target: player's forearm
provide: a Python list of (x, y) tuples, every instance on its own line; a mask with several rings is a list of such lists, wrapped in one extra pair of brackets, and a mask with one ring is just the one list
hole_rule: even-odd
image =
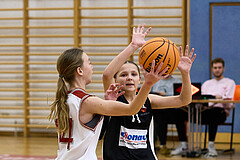
[(182, 89), (180, 95), (181, 100), (184, 104), (185, 105), (189, 104), (192, 100), (192, 89), (191, 84), (190, 73), (182, 73)]
[(130, 105), (131, 109), (131, 110), (133, 113), (134, 114), (138, 113), (139, 111), (145, 103), (146, 100), (148, 96), (150, 91), (153, 84), (148, 84), (144, 82), (138, 94), (135, 99), (134, 99)]
[(126, 48), (119, 54), (114, 58), (106, 68), (103, 74), (103, 77), (113, 77), (115, 73), (119, 70), (124, 63), (138, 48), (138, 46), (134, 45), (131, 43), (130, 43), (127, 48)]

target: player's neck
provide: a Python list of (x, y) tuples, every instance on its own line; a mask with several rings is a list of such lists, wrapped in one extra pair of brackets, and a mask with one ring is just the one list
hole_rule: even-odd
[(135, 93), (127, 92), (124, 94), (124, 96), (129, 103), (133, 101), (133, 100), (136, 96), (136, 94)]

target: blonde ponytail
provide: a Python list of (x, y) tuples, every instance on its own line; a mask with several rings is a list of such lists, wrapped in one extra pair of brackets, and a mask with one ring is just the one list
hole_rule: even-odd
[(83, 63), (82, 56), (83, 51), (82, 50), (77, 48), (73, 48), (73, 49), (66, 50), (58, 59), (57, 64), (57, 68), (59, 75), (59, 79), (58, 77), (56, 96), (55, 101), (50, 105), (51, 109), (51, 111), (49, 117), (49, 121), (53, 121), (57, 119), (57, 124), (58, 131), (60, 134), (66, 132), (69, 128), (69, 106), (67, 102), (68, 95), (68, 91), (66, 83), (71, 84), (73, 81), (75, 77), (75, 72), (76, 68), (80, 66), (81, 67)]

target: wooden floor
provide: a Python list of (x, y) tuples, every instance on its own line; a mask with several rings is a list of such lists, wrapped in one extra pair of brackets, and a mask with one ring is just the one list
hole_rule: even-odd
[[(6, 154), (13, 155), (18, 155), (27, 157), (28, 156), (51, 156), (53, 159), (56, 155), (57, 147), (57, 138), (51, 137), (35, 137), (25, 138), (21, 137), (5, 136), (0, 136), (0, 155), (8, 155)], [(235, 153), (227, 155), (228, 154), (224, 154), (220, 151), (218, 151), (219, 156), (217, 158), (213, 158), (213, 159), (226, 160), (240, 160), (240, 144), (234, 144), (233, 147), (235, 149)], [(178, 159), (180, 159), (185, 160), (183, 159), (191, 160), (191, 158), (185, 158), (180, 156), (165, 157), (157, 153), (159, 160)], [(99, 158), (102, 156), (102, 141), (99, 141), (99, 143), (96, 151)], [(215, 144), (216, 149), (227, 149), (229, 146), (229, 144)], [(171, 142), (167, 142), (169, 148), (174, 148), (178, 145), (177, 142)], [(205, 159), (203, 158), (192, 158), (192, 159), (196, 160), (197, 159)], [(0, 160), (2, 160), (1, 156), (0, 156)]]

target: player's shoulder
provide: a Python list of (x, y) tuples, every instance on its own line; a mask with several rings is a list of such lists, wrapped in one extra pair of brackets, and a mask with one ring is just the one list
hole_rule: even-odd
[(71, 97), (72, 96), (82, 99), (90, 96), (92, 95), (89, 95), (84, 89), (78, 88), (80, 89), (75, 89), (71, 91), (69, 91), (69, 96)]

